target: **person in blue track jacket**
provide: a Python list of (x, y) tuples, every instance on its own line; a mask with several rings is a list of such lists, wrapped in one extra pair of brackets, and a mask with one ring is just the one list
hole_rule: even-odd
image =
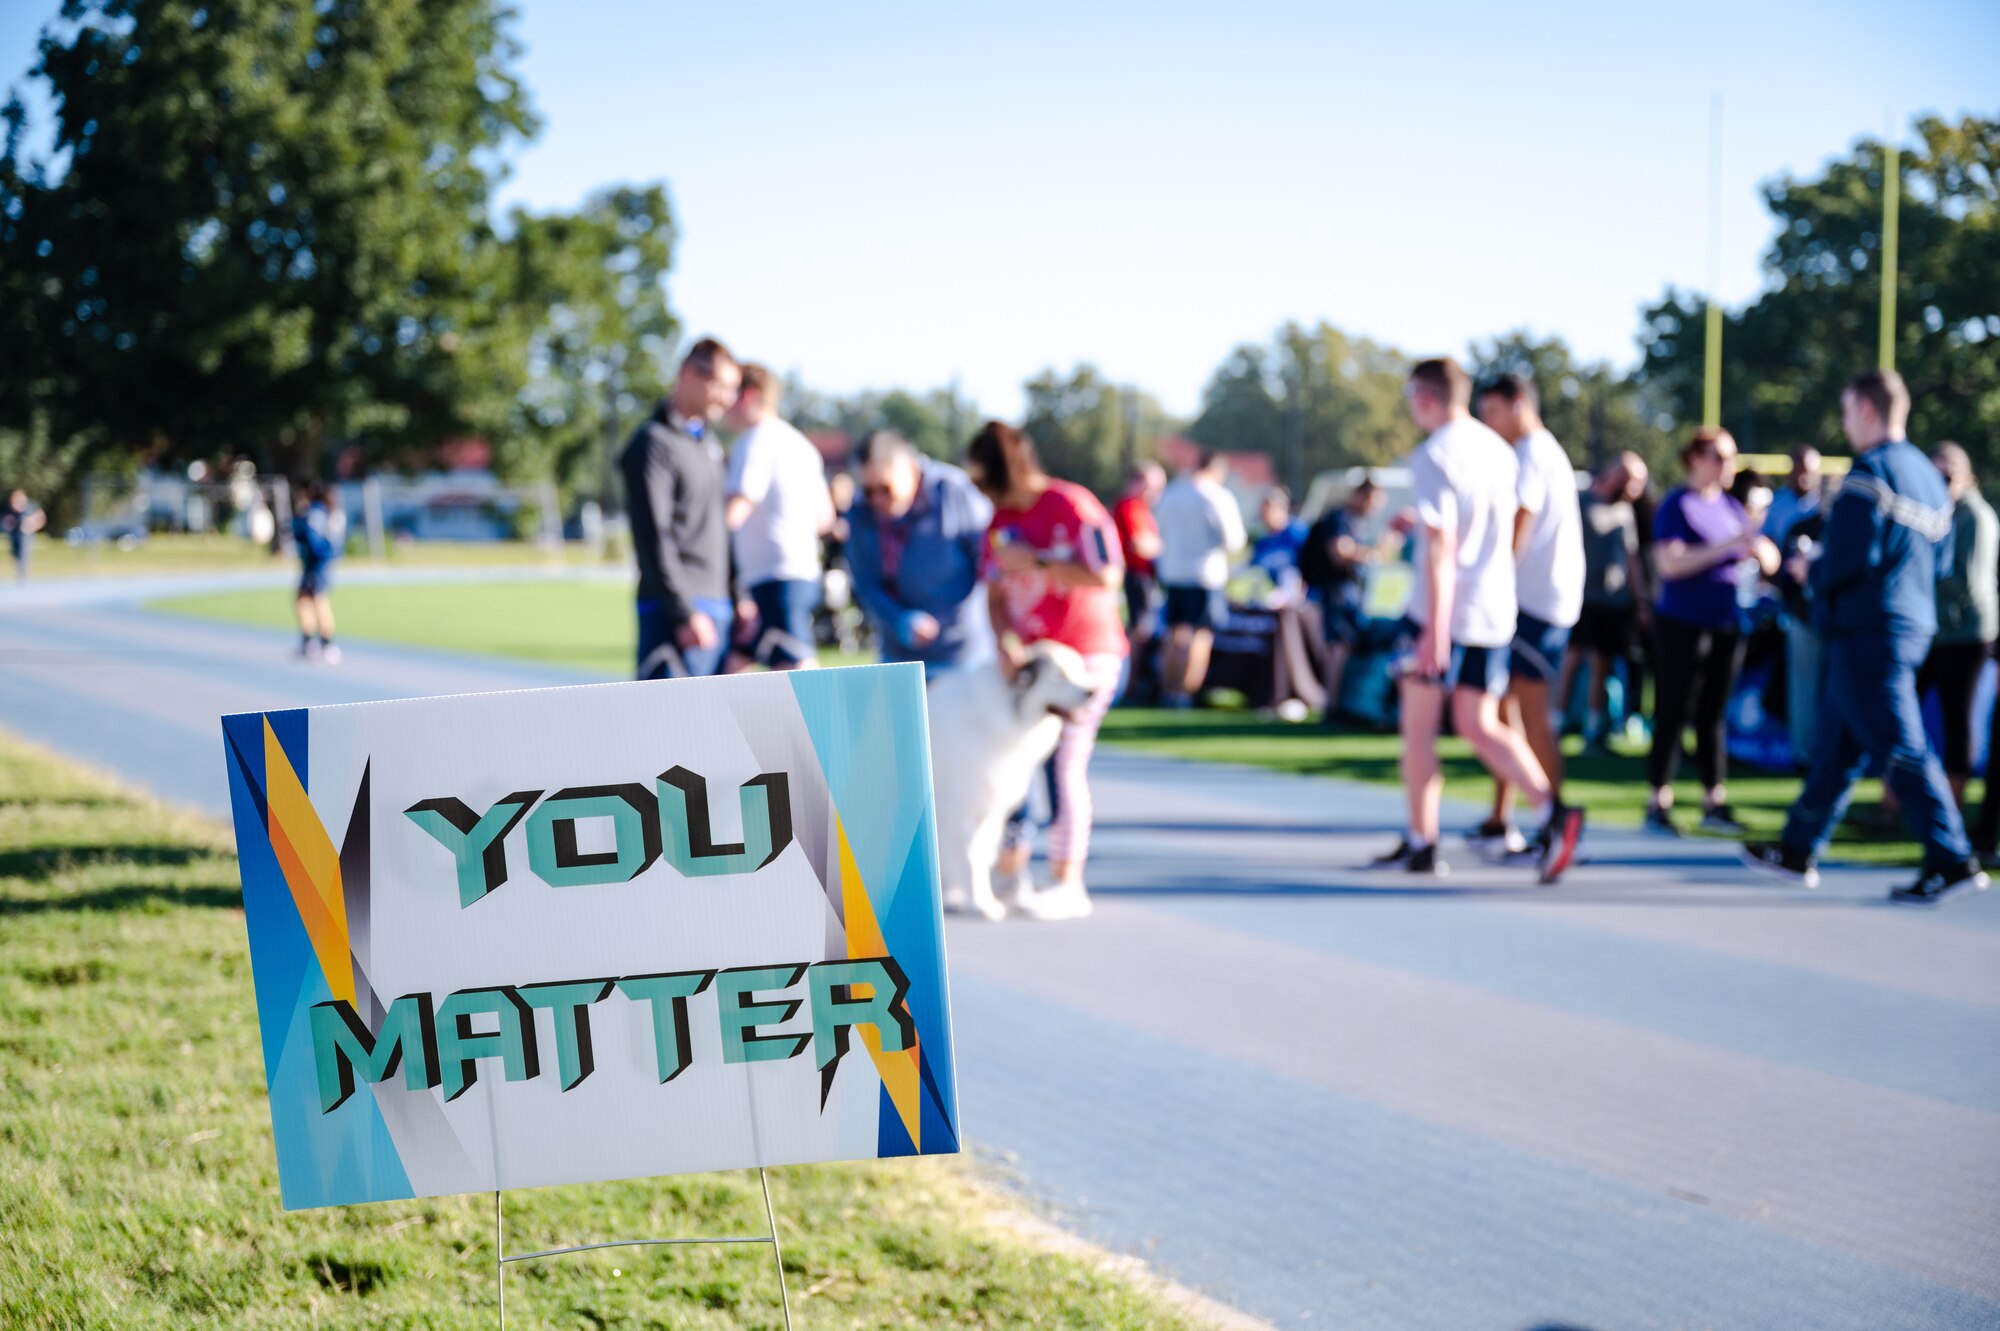
[(1908, 390), (1894, 371), (1870, 370), (1853, 376), (1842, 393), (1842, 427), (1855, 451), (1855, 463), (1833, 503), (1808, 581), (1814, 624), (1825, 639), (1825, 668), (1818, 739), (1807, 779), (1777, 843), (1746, 843), (1743, 858), (1754, 867), (1812, 888), (1818, 884), (1816, 861), (1847, 806), (1853, 785), (1872, 761), (1879, 764), (1925, 857), (1917, 880), (1890, 893), (1897, 902), (1930, 903), (1961, 887), (1985, 888), (1988, 881), (1972, 851), (1941, 765), (1927, 744), (1914, 679), (1936, 632), (1936, 583), (1950, 569), (1951, 498), (1937, 467), (1905, 438), (1910, 406)]

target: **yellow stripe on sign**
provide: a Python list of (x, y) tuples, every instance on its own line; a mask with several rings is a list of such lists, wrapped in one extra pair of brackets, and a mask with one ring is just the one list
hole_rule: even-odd
[[(908, 1050), (884, 1052), (879, 1031), (870, 1024), (855, 1028), (867, 1050), (914, 1147), (921, 1152), (920, 1080), (919, 1043), (914, 1040)], [(889, 952), (837, 810), (835, 818), (848, 958), (887, 957)]]
[(339, 856), (267, 718), (264, 724), (265, 770), (269, 836), (302, 921), (333, 996), (354, 1003), (355, 994)]

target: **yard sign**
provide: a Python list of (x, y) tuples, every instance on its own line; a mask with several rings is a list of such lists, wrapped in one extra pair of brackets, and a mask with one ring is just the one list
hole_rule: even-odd
[(761, 1165), (955, 1152), (958, 1135), (921, 668), (899, 665), (428, 698), (225, 716), (223, 728), (283, 1203), (294, 1208)]

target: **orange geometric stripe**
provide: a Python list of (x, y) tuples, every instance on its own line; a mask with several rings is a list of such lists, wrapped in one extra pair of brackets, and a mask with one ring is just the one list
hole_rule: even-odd
[(264, 736), (268, 834), (288, 886), (332, 994), (353, 1004), (355, 995), (339, 855), (267, 719), (264, 724)]
[[(872, 1025), (856, 1027), (915, 1149), (921, 1152), (921, 1081), (919, 1044), (915, 1039), (906, 1051), (883, 1051), (880, 1034)], [(835, 813), (848, 957), (887, 957), (888, 948), (854, 858), (843, 824)]]

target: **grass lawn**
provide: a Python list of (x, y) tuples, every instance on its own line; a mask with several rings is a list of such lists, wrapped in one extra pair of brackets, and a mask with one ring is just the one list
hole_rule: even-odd
[[(1282, 771), (1399, 784), (1397, 736), (1350, 731), (1330, 732), (1316, 724), (1288, 724), (1242, 712), (1208, 711), (1169, 712), (1119, 709), (1109, 713), (1102, 731), (1103, 741), (1170, 756), (1242, 764)], [(1641, 822), (1647, 798), (1643, 752), (1622, 749), (1612, 758), (1587, 757), (1578, 752), (1579, 740), (1567, 741), (1566, 797), (1588, 809), (1591, 821), (1634, 828)], [(1728, 795), (1740, 818), (1759, 837), (1776, 836), (1800, 779), (1737, 768), (1731, 772)], [(1862, 832), (1850, 817), (1829, 857), (1875, 863), (1916, 864), (1919, 853), (1915, 843)], [(1447, 797), (1485, 805), (1491, 798), (1490, 780), (1464, 741), (1452, 737), (1442, 742)], [(1683, 779), (1676, 788), (1683, 826), (1691, 826), (1701, 798), (1698, 783)], [(1872, 779), (1859, 785), (1854, 809), (1866, 817), (1879, 810), (1880, 784)]]
[[(493, 1324), (491, 1199), (484, 1195), (291, 1213), (281, 1211), (231, 839), (220, 827), (133, 797), (57, 759), (0, 735), (0, 1182), (0, 1326), (43, 1331), (77, 1328), (473, 1327)], [(935, 1160), (776, 1169), (772, 1182), (796, 1320), (800, 1328), (923, 1326), (1125, 1328), (1192, 1325), (1089, 1260), (1047, 1252), (988, 1222), (993, 1199), (960, 1162)], [(780, 1323), (768, 1250), (756, 1247), (614, 1250), (513, 1267), (508, 1277), (510, 1314), (521, 1327), (773, 1328)], [(754, 1175), (738, 1173), (510, 1193), (507, 1213), (509, 1249), (521, 1251), (611, 1237), (760, 1233), (764, 1218)]]
[[(340, 638), (390, 642), (574, 666), (613, 676), (629, 676), (633, 666), (636, 636), (632, 589), (616, 582), (541, 581), (341, 587), (336, 580), (333, 602)], [(173, 613), (279, 628), (295, 626), (290, 591), (268, 589), (210, 594), (157, 601), (151, 607)]]
[[(616, 584), (523, 582), (448, 586), (357, 587), (336, 591), (336, 609), (344, 636), (410, 643), (483, 654), (570, 664), (616, 676), (629, 671), (634, 633), (629, 589)], [(1316, 725), (1292, 725), (1239, 711), (1163, 712), (1120, 709), (1108, 715), (1103, 741), (1173, 756), (1399, 785), (1395, 736), (1327, 731)], [(1646, 799), (1643, 753), (1626, 751), (1611, 759), (1592, 758), (1571, 752), (1567, 793), (1605, 825), (1638, 826)], [(1755, 835), (1775, 835), (1799, 786), (1799, 778), (1736, 769), (1729, 784), (1732, 803)], [(267, 591), (194, 597), (156, 603), (157, 608), (239, 622), (286, 626), (292, 621), (288, 596)], [(1851, 818), (1836, 840), (1837, 857), (1871, 862), (1915, 864), (1919, 850), (1909, 841), (1863, 832)], [(1479, 802), (1490, 798), (1486, 777), (1464, 742), (1452, 738), (1444, 743), (1448, 796)], [(1880, 784), (1869, 780), (1857, 791), (1857, 811), (1865, 817), (1879, 808)], [(1682, 810), (1699, 809), (1699, 787), (1685, 779), (1676, 790)]]
[[(129, 551), (107, 543), (93, 550), (45, 537), (39, 538), (32, 557), (31, 574), (36, 578), (124, 576), (171, 572), (244, 572), (291, 566), (289, 541), (283, 557), (273, 557), (268, 550), (230, 536), (159, 533)], [(552, 562), (579, 565), (588, 562), (581, 546), (566, 547), (552, 559), (548, 553), (528, 542), (462, 542), (436, 541), (399, 546), (391, 543), (385, 561), (355, 555), (346, 562), (354, 567), (545, 566)], [(12, 576), (11, 563), (7, 564), (6, 576)]]

